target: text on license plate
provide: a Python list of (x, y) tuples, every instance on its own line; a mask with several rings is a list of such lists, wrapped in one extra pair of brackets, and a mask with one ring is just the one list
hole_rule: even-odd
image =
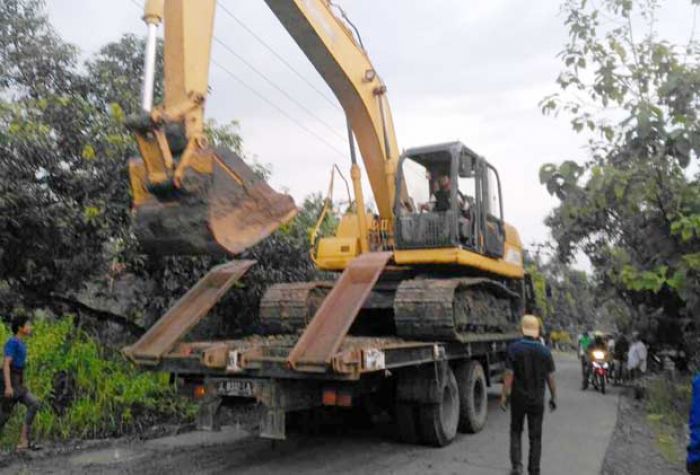
[(223, 396), (252, 397), (255, 395), (255, 384), (253, 380), (237, 379), (235, 380), (223, 381), (219, 383), (218, 389), (218, 393)]

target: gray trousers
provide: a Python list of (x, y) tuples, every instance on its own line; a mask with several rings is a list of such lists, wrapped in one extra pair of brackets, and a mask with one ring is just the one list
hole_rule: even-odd
[(12, 372), (11, 377), (14, 393), (13, 398), (6, 398), (1, 395), (0, 408), (0, 430), (2, 430), (12, 414), (12, 410), (17, 403), (21, 403), (28, 409), (25, 418), (25, 423), (30, 429), (36, 414), (41, 406), (39, 399), (30, 392), (24, 385), (22, 375)]

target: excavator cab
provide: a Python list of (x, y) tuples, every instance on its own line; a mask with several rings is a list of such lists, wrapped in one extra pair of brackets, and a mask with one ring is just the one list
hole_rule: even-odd
[(505, 232), (502, 209), (500, 183), (497, 171), (483, 158), (459, 142), (408, 149), (400, 158), (397, 174), (397, 190), (406, 189), (409, 199), (397, 196), (395, 202), (395, 237), (397, 249), (425, 249), (445, 247), (463, 247), (491, 257), (502, 257), (504, 248)]

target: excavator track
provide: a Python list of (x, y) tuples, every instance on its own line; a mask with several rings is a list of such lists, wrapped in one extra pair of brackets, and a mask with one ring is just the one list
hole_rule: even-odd
[[(499, 283), (484, 278), (427, 279), (420, 278), (404, 281), (399, 285), (394, 297), (394, 321), (398, 336), (406, 339), (464, 341), (478, 335), (509, 333), (515, 329), (514, 303), (519, 296)], [(261, 300), (260, 309), (261, 324), (266, 334), (293, 334), (303, 331), (333, 286), (333, 282), (316, 281), (276, 284), (270, 287)]]
[(515, 321), (514, 302), (519, 296), (499, 283), (486, 278), (457, 278), (455, 279), (417, 279), (404, 281), (398, 287), (394, 302), (394, 319), (398, 336), (411, 339), (430, 340), (464, 341), (471, 338), (476, 334), (507, 333), (515, 330)]
[(312, 282), (283, 283), (273, 285), (267, 289), (260, 303), (260, 318), (264, 332), (268, 334), (292, 334), (303, 330), (311, 319), (333, 286), (333, 282), (316, 281)]

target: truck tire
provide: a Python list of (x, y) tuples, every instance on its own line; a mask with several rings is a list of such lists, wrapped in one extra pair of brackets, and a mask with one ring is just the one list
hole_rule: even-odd
[(395, 414), (396, 433), (397, 439), (401, 442), (409, 444), (418, 444), (420, 441), (417, 424), (417, 404), (408, 402), (397, 402), (395, 406)]
[(486, 423), (488, 411), (487, 403), (488, 399), (486, 379), (484, 369), (481, 363), (475, 360), (465, 361), (456, 366), (455, 371), (459, 389), (460, 416), (459, 419), (459, 431), (465, 433), (476, 433), (482, 430)]
[(436, 404), (421, 404), (418, 409), (419, 416), (418, 425), (422, 442), (436, 447), (442, 447), (447, 445), (455, 438), (459, 421), (460, 404), (459, 403), (459, 393), (456, 379), (452, 370), (448, 366), (441, 390), (442, 396), (441, 402)]

